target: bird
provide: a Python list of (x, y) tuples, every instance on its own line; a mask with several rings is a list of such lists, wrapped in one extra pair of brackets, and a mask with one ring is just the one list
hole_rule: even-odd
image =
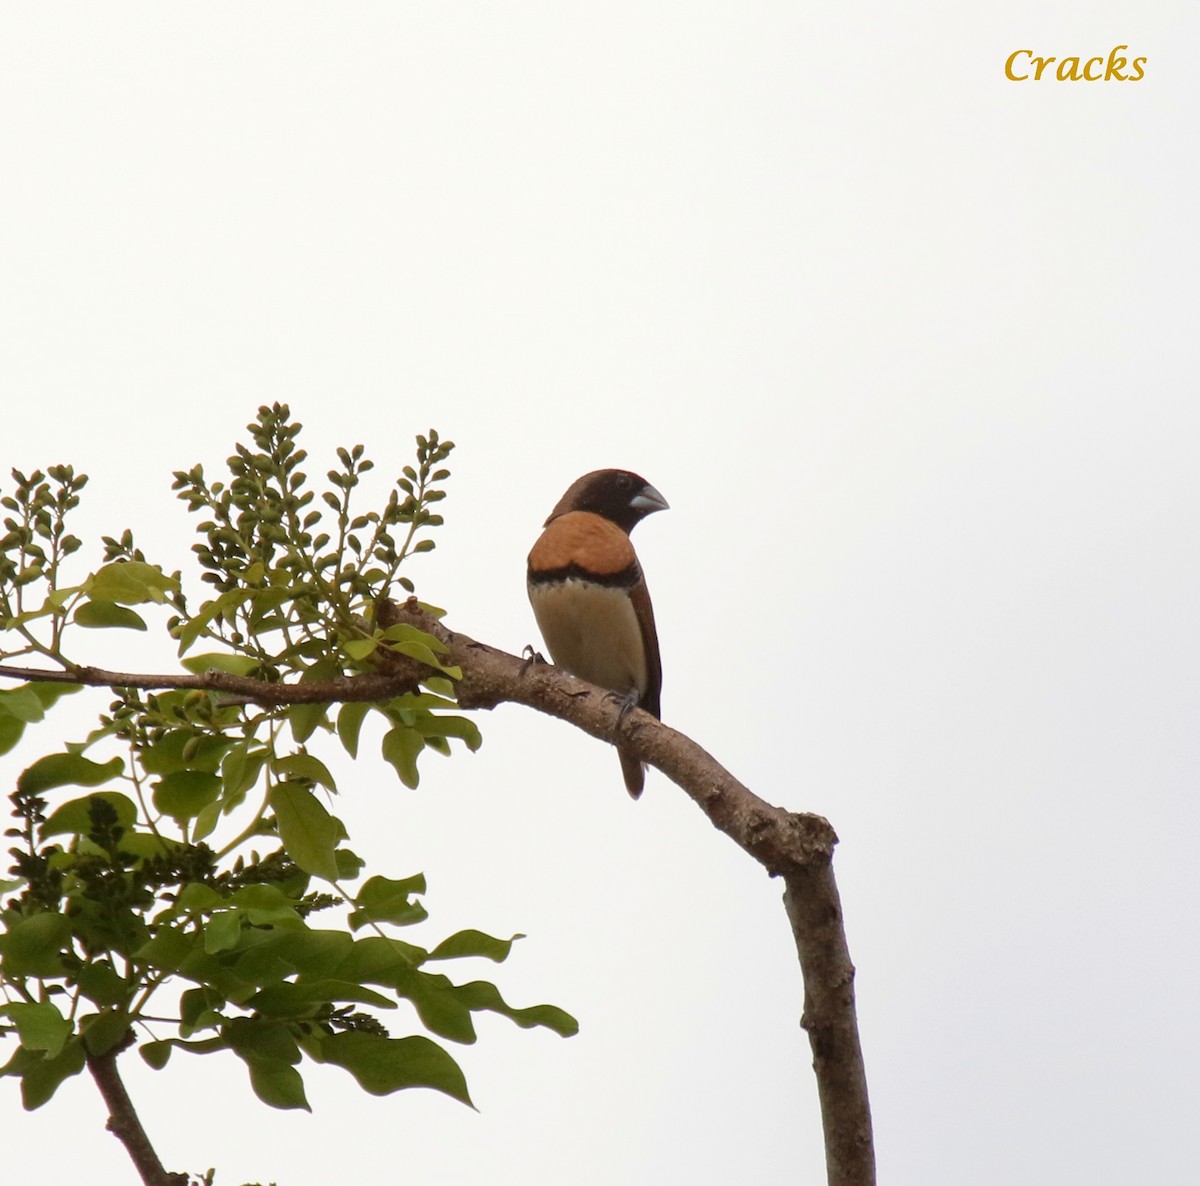
[[(629, 532), (647, 515), (669, 508), (666, 499), (647, 480), (625, 469), (604, 469), (587, 473), (570, 485), (550, 514), (528, 557), (527, 589), (537, 624), (555, 664), (576, 676), (625, 698), (621, 715), (636, 706), (659, 718), (662, 670), (651, 599)], [(618, 745), (618, 753), (626, 788), (635, 800), (642, 794), (645, 774), (644, 764)]]

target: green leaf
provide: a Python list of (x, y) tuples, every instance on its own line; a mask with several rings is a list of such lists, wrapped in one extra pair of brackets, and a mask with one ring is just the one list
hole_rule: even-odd
[(422, 873), (406, 879), (396, 880), (377, 875), (368, 879), (355, 897), (354, 902), (357, 908), (349, 917), (350, 927), (355, 930), (370, 922), (387, 922), (399, 925), (407, 925), (423, 921), (427, 916), (427, 912), (421, 904), (412, 900), (412, 895), (425, 893), (426, 887), (425, 879)]
[(242, 588), (237, 588), (217, 598), (204, 604), (186, 623), (179, 631), (179, 654), (184, 654), (204, 631), (212, 621), (223, 614), (227, 614), (231, 617), (243, 600), (250, 596), (250, 591)]
[(250, 656), (220, 652), (212, 652), (194, 656), (181, 660), (183, 667), (193, 674), (202, 674), (207, 671), (214, 670), (245, 677), (253, 674), (260, 666), (260, 660)]
[(523, 1008), (513, 1008), (504, 1001), (495, 985), (482, 981), (475, 981), (455, 988), (455, 992), (461, 1002), (470, 1010), (489, 1010), (505, 1016), (522, 1028), (546, 1027), (564, 1037), (576, 1035), (579, 1027), (577, 1020), (563, 1010), (551, 1005), (540, 1005)]
[(19, 743), (24, 731), (25, 723), (15, 717), (0, 713), (0, 755), (8, 753)]
[(44, 1057), (43, 1053), (28, 1050), (18, 1043), (10, 1058), (0, 1069), (0, 1077), (19, 1077), (24, 1075), (28, 1069), (41, 1061)]
[[(179, 1007), (181, 1025), (190, 1028), (197, 1028), (205, 1014), (214, 1012), (209, 1006), (216, 995), (205, 988), (186, 989), (180, 996)], [(224, 1024), (224, 1020), (218, 1017), (217, 1024)]]
[(55, 683), (39, 683), (27, 685), (40, 702), (46, 711), (53, 706), (62, 696), (80, 692), (84, 685), (78, 684), (53, 682)]
[(188, 847), (177, 841), (146, 831), (127, 831), (120, 839), (120, 850), (142, 860), (151, 860), (170, 857), (181, 853)]
[[(228, 1001), (239, 1005), (261, 986), (248, 981), (237, 973), (236, 962), (226, 953), (209, 954), (199, 948), (184, 960), (179, 969), (179, 975), (206, 986), (205, 992), (216, 1002), (211, 1009), (202, 1009), (190, 1022), (192, 1030), (217, 1028), (228, 1021), (219, 1011)], [(184, 1025), (179, 1031), (185, 1038), (191, 1035)], [(243, 943), (253, 932), (243, 931)]]
[(191, 832), (190, 839), (193, 845), (208, 837), (216, 828), (222, 812), (222, 801), (217, 800), (204, 807), (195, 817)]
[(307, 780), (321, 785), (336, 793), (337, 787), (332, 775), (324, 763), (312, 755), (305, 753), (297, 753), (275, 760), (272, 764), (272, 768), (275, 773), (288, 778)]
[(121, 1010), (107, 1010), (101, 1013), (90, 1015), (81, 1019), (81, 1026), (87, 1051), (97, 1056), (106, 1053), (125, 1041), (130, 1031), (130, 1018)]
[(169, 1040), (154, 1041), (142, 1044), (139, 1048), (139, 1053), (147, 1064), (157, 1071), (166, 1067), (175, 1041)]
[(339, 738), (348, 754), (353, 758), (357, 757), (358, 741), (362, 723), (372, 706), (364, 702), (345, 702), (339, 711), (336, 725)]
[(209, 954), (215, 954), (235, 948), (242, 937), (242, 916), (235, 909), (214, 914), (204, 925), (204, 951)]
[(83, 995), (100, 1007), (124, 1005), (130, 995), (131, 987), (127, 981), (123, 979), (109, 963), (105, 962), (84, 963), (74, 977)]
[(330, 972), (334, 977), (359, 983), (371, 983), (392, 987), (407, 982), (408, 975), (428, 957), (424, 950), (386, 936), (369, 936), (354, 941), (351, 950)]
[(76, 1037), (69, 1040), (57, 1056), (40, 1060), (28, 1068), (23, 1074), (21, 1086), (23, 1107), (30, 1111), (35, 1110), (50, 1100), (62, 1082), (67, 1078), (79, 1073), (85, 1065), (85, 1052), (82, 1040)]
[(443, 654), (448, 651), (448, 647), (434, 636), (406, 623), (395, 623), (382, 632), (381, 638), (391, 643), (400, 644), (416, 643), (431, 651)]
[[(389, 715), (411, 709), (453, 709), (458, 707), (455, 699), (426, 690), (415, 692), (407, 692), (386, 702), (382, 707)], [(442, 683), (450, 683), (442, 679)]]
[(143, 618), (134, 611), (111, 601), (97, 600), (82, 602), (74, 612), (73, 620), (76, 625), (88, 628), (121, 628), (144, 631), (149, 628)]
[(176, 901), (177, 907), (181, 912), (199, 914), (211, 911), (221, 906), (225, 900), (212, 886), (199, 882), (190, 882), (179, 891)]
[(414, 971), (396, 985), (396, 991), (412, 1002), (426, 1028), (439, 1036), (465, 1044), (473, 1044), (477, 1039), (469, 1008), (459, 997), (457, 989), (445, 976)]
[[(140, 761), (147, 773), (163, 775), (182, 770), (201, 770), (211, 774), (216, 772), (224, 755), (234, 744), (232, 738), (201, 734), (189, 726), (170, 730), (141, 750)], [(169, 711), (192, 693), (166, 693), (159, 696), (160, 707)]]
[(389, 1009), (397, 1007), (394, 1001), (371, 989), (353, 982), (331, 979), (319, 979), (280, 983), (267, 986), (248, 1000), (246, 1004), (262, 1014), (274, 1017), (303, 1017), (311, 1014), (313, 1005), (337, 1002), (356, 1002)]
[(246, 1057), (245, 1061), (249, 1070), (252, 1088), (260, 1100), (272, 1107), (283, 1110), (296, 1109), (311, 1111), (305, 1092), (302, 1077), (295, 1067), (275, 1060)]
[(267, 941), (267, 928), (243, 930), (237, 954), (232, 964), (233, 969), (237, 976), (250, 987), (249, 993), (239, 995), (239, 1002), (244, 1004), (260, 987), (282, 982), (296, 972), (295, 965), (288, 961), (273, 944)]
[(461, 678), (461, 670), (453, 666), (444, 666), (436, 656), (447, 652), (447, 646), (433, 636), (405, 623), (396, 623), (384, 631), (381, 636), (391, 650), (414, 659), (438, 671), (457, 679)]
[(275, 816), (281, 839), (290, 857), (305, 871), (330, 881), (338, 879), (335, 849), (344, 832), (340, 822), (327, 811), (309, 789), (297, 783), (285, 782), (270, 788), (269, 801)]
[(327, 719), (330, 704), (323, 702), (316, 703), (301, 703), (290, 706), (286, 711), (286, 717), (291, 727), (293, 738), (299, 745), (305, 743)]
[[(189, 1025), (181, 1022), (180, 1033), (188, 1036), (204, 1030), (220, 1030), (229, 1020), (215, 1009), (203, 1009)], [(227, 1048), (228, 1044), (219, 1034), (215, 1037), (202, 1040), (221, 1044), (222, 1048)]]
[(52, 912), (42, 912), (23, 919), (0, 937), (0, 950), (5, 977), (15, 980), (24, 977), (52, 978), (64, 975), (60, 955), (61, 950), (68, 941), (71, 929), (70, 922), (64, 915)]
[(300, 1108), (310, 1110), (305, 1096), (302, 1079), (294, 1066), (301, 1058), (295, 1037), (288, 1027), (259, 1018), (236, 1018), (222, 1028), (222, 1037), (248, 1066), (254, 1091), (268, 1105), (282, 1109)]
[(154, 785), (153, 801), (159, 811), (182, 823), (197, 816), (204, 808), (217, 799), (221, 790), (221, 780), (214, 774), (199, 770), (178, 770), (167, 774)]
[(417, 767), (417, 758), (424, 746), (424, 741), (420, 734), (413, 729), (402, 726), (396, 726), (385, 735), (382, 742), (382, 754), (385, 760), (393, 766), (405, 786), (414, 789), (418, 786), (419, 778)]
[(343, 649), (350, 658), (360, 662), (370, 656), (376, 649), (376, 639), (354, 639), (346, 642)]
[(510, 953), (513, 942), (526, 936), (518, 934), (507, 940), (498, 939), (477, 930), (469, 929), (456, 933), (440, 943), (430, 952), (429, 959), (440, 960), (470, 957), (479, 957), (486, 958), (498, 963), (504, 961)]
[(422, 642), (390, 643), (388, 648), (397, 653), (402, 654), (454, 678), (461, 678), (461, 670), (455, 666), (446, 666), (442, 665), (430, 647)]
[(296, 972), (316, 974), (325, 977), (342, 962), (353, 946), (353, 940), (345, 931), (290, 927), (276, 929), (254, 948), (239, 958), (237, 968), (240, 974), (261, 984), (272, 983), (266, 974), (267, 966), (284, 969), (282, 975), (289, 976)]
[(270, 1059), (294, 1065), (300, 1060), (300, 1054), (295, 1036), (287, 1025), (261, 1018), (243, 1017), (234, 1019), (224, 1026), (222, 1035), (239, 1055)]
[(123, 575), (141, 581), (151, 593), (152, 600), (161, 603), (163, 598), (160, 594), (170, 591), (175, 592), (179, 590), (179, 582), (176, 577), (165, 574), (158, 566), (138, 561), (123, 561)]
[(78, 754), (48, 754), (26, 769), (18, 778), (18, 789), (24, 794), (39, 794), (47, 790), (66, 785), (96, 786), (111, 780), (121, 774), (124, 768), (124, 761), (117, 756), (107, 763), (94, 762)]
[(339, 847), (335, 854), (337, 862), (339, 881), (348, 881), (357, 879), (365, 866), (365, 861), (355, 853), (344, 847)]
[(153, 938), (134, 953), (136, 959), (164, 972), (174, 973), (197, 946), (197, 937), (193, 934), (186, 934), (180, 930), (163, 926)]
[(116, 826), (127, 831), (135, 823), (137, 816), (137, 805), (123, 793), (111, 791), (101, 791), (67, 802), (54, 811), (40, 828), (42, 838), (62, 834), (86, 835), (94, 829), (91, 815), (92, 803), (97, 800), (108, 804), (116, 813)]
[(7, 714), (24, 723), (34, 723), (44, 718), (44, 705), (29, 684), (15, 688), (0, 691), (0, 715)]
[(367, 1093), (380, 1096), (411, 1087), (428, 1087), (442, 1092), (472, 1107), (464, 1075), (455, 1060), (437, 1044), (422, 1036), (389, 1039), (354, 1030), (326, 1036), (319, 1042), (320, 1059), (348, 1070)]
[(268, 754), (267, 750), (260, 747), (250, 748), (250, 742), (239, 742), (227, 753), (222, 762), (221, 769), (225, 788), (224, 793), (227, 801), (237, 803), (257, 781)]
[(56, 1057), (62, 1050), (73, 1029), (71, 1024), (52, 1002), (36, 1003), (15, 1003), (2, 1008), (0, 1012), (6, 1012), (15, 1026), (21, 1043), (26, 1049), (43, 1052), (50, 1058)]
[(178, 589), (178, 582), (173, 578), (167, 576), (157, 567), (142, 562), (123, 560), (106, 565), (90, 576), (82, 587), (91, 600), (114, 602), (130, 605), (153, 601), (160, 604), (164, 601), (164, 591)]
[(413, 726), (424, 738), (437, 737), (457, 737), (464, 741), (471, 752), (478, 751), (482, 743), (482, 735), (476, 724), (468, 718), (457, 716), (437, 715), (429, 713), (422, 713), (413, 721)]
[(251, 884), (240, 888), (231, 897), (232, 903), (245, 914), (252, 925), (259, 926), (295, 923), (300, 919), (293, 900), (276, 885), (268, 884)]

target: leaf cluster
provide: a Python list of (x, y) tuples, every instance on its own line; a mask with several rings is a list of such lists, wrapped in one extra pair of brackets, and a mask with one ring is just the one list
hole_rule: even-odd
[[(434, 545), (423, 533), (437, 527), (450, 444), (431, 431), (379, 510), (358, 511), (354, 499), (371, 464), (360, 446), (341, 451), (324, 491), (312, 490), (287, 406), (263, 407), (228, 463), (229, 477), (210, 481), (200, 466), (175, 474), (175, 490), (199, 519), (195, 552), (208, 595), (192, 608), (181, 578), (148, 561), (128, 532), (104, 539), (103, 564), (71, 583), (66, 562), (82, 545), (64, 526), (87, 479), (65, 466), (15, 477), (0, 554), (0, 661), (34, 653), (77, 675), (74, 627), (146, 630), (145, 609), (163, 608), (186, 673), (221, 671), (274, 685), (301, 682), (330, 692), (311, 703), (291, 704), (196, 687), (153, 692), (117, 685), (90, 735), (27, 765), (12, 796), (9, 881), (0, 884), (0, 1034), (17, 1042), (0, 1074), (19, 1077), (26, 1107), (41, 1106), (87, 1059), (136, 1044), (151, 1067), (165, 1067), (173, 1052), (231, 1052), (243, 1061), (258, 1097), (275, 1107), (306, 1107), (301, 1060), (341, 1065), (370, 1093), (426, 1085), (469, 1103), (463, 1072), (441, 1042), (474, 1042), (474, 1015), (484, 1010), (569, 1035), (576, 1022), (554, 1006), (515, 1008), (486, 980), (455, 983), (437, 966), (456, 959), (505, 960), (513, 942), (470, 929), (422, 947), (394, 933), (425, 921), (425, 877), (369, 875), (332, 807), (339, 789), (320, 749), (331, 742), (357, 757), (366, 720), (377, 720), (381, 754), (407, 786), (418, 785), (418, 758), (427, 748), (446, 755), (455, 737), (474, 750), (481, 740), (474, 722), (454, 712), (454, 668), (442, 664), (440, 642), (410, 626), (376, 627), (372, 605), (395, 583), (413, 589), (399, 566)], [(7, 752), (78, 683), (29, 681), (0, 690), (0, 753)], [(338, 700), (338, 691), (388, 650), (416, 660), (428, 674), (417, 688), (381, 701)], [(416, 1021), (425, 1032), (392, 1034)], [(189, 654), (200, 640), (214, 649)]]
[[(0, 538), (0, 620), (7, 631), (17, 627), (23, 644), (12, 655), (47, 650), (28, 632), (27, 625), (37, 618), (49, 616), (53, 621), (53, 632), (47, 648), (52, 651), (57, 647), (62, 625), (58, 579), (61, 562), (81, 548), (81, 541), (66, 530), (66, 515), (78, 505), (80, 492), (87, 483), (87, 475), (76, 475), (72, 467), (61, 464), (27, 474), (13, 468), (14, 492), (0, 495), (0, 505), (6, 513), (2, 521), (4, 533)], [(35, 609), (28, 605), (30, 588), (41, 586), (46, 597)]]
[[(441, 485), (450, 475), (441, 465), (454, 447), (433, 432), (417, 437), (417, 465), (404, 467), (381, 509), (358, 512), (353, 496), (373, 466), (360, 445), (337, 451), (339, 466), (326, 474), (330, 486), (318, 498), (302, 468), (308, 455), (297, 443), (300, 425), (291, 421), (287, 405), (260, 408), (258, 420), (250, 425), (251, 445), (239, 444), (227, 463), (231, 478), (208, 482), (201, 465), (175, 474), (174, 488), (191, 511), (202, 516), (193, 550), (203, 571), (202, 580), (218, 593), (200, 612), (190, 615), (182, 595), (174, 600), (179, 613), (169, 625), (185, 651), (199, 638), (210, 639), (253, 661), (242, 668), (264, 678), (279, 678), (279, 667), (339, 661), (346, 642), (357, 642), (356, 658), (365, 658), (374, 637), (364, 622), (376, 600), (397, 583), (412, 593), (413, 581), (397, 572), (408, 557), (433, 550), (436, 541), (421, 532), (440, 526), (443, 518), (431, 509), (446, 496)], [(130, 555), (124, 543), (109, 541), (112, 555)]]

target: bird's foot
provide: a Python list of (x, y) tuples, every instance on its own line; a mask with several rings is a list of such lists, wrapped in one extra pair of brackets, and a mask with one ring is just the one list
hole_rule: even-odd
[(612, 690), (607, 695), (620, 703), (620, 708), (617, 723), (618, 729), (630, 712), (639, 706), (640, 694), (636, 688), (623, 695)]
[(522, 657), (524, 661), (521, 667), (519, 675), (524, 676), (530, 667), (540, 664), (546, 665), (547, 661), (533, 646), (527, 644), (522, 651)]

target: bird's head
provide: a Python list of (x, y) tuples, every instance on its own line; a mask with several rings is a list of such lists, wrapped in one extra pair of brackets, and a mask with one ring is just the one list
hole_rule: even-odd
[(629, 471), (617, 469), (603, 469), (586, 474), (574, 482), (563, 495), (547, 520), (547, 525), (557, 517), (572, 511), (587, 511), (604, 517), (628, 532), (645, 516), (670, 507), (664, 497), (642, 477)]

